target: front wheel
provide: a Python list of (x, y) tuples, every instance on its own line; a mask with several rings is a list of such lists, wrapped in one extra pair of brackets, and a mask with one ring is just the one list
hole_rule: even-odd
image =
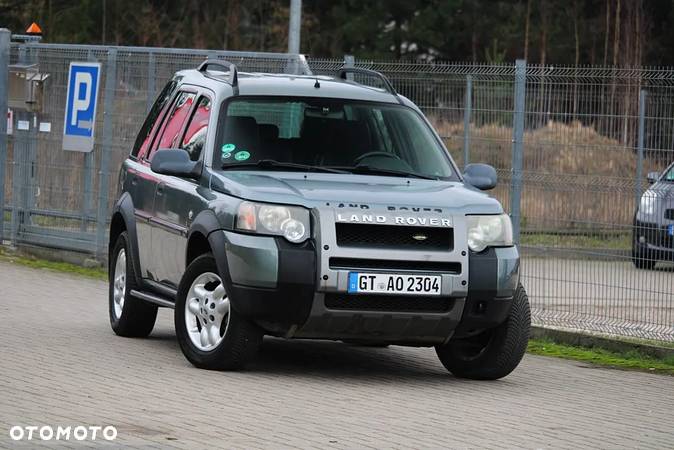
[(217, 269), (215, 260), (210, 253), (196, 258), (187, 268), (179, 287), (174, 316), (177, 338), (184, 355), (196, 367), (215, 370), (232, 370), (241, 368), (256, 352), (262, 340), (262, 333), (259, 328), (238, 314), (231, 306), (227, 292)]
[(492, 380), (502, 378), (509, 374), (518, 366), (527, 348), (531, 323), (528, 296), (520, 283), (515, 293), (512, 306), (506, 321), (495, 328), (484, 331), (477, 335), (466, 338), (452, 339), (445, 345), (436, 347), (436, 352), (442, 364), (457, 377), (482, 380)]

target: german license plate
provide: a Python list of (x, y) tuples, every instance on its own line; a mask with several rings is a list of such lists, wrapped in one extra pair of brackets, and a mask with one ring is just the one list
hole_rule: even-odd
[(668, 235), (674, 237), (674, 224), (670, 225), (668, 225)]
[(380, 294), (437, 296), (441, 295), (441, 276), (420, 275), (383, 274), (381, 273), (365, 273), (349, 272), (348, 293), (373, 293)]

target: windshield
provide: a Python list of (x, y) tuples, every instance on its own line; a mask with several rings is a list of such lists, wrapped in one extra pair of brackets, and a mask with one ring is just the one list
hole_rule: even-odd
[(674, 163), (669, 169), (666, 174), (662, 177), (662, 181), (665, 181), (674, 182)]
[(313, 168), (334, 168), (349, 172), (389, 176), (412, 176), (424, 178), (457, 179), (449, 157), (423, 119), (412, 109), (404, 106), (333, 99), (280, 97), (276, 98), (242, 98), (229, 101), (226, 105), (226, 111), (219, 120), (213, 167), (225, 169), (258, 170), (309, 170)]

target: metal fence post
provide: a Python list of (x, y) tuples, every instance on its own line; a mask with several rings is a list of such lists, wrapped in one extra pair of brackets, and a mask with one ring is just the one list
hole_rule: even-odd
[(302, 11), (302, 0), (291, 0), (290, 5), (289, 31), (288, 38), (288, 53), (293, 54), (299, 54), (300, 50), (301, 19)]
[(526, 68), (526, 61), (522, 59), (517, 59), (516, 64), (514, 94), (512, 154), (510, 209), (513, 226), (513, 237), (516, 243), (520, 243), (521, 200), (522, 184), (523, 156), (524, 118), (525, 110)]
[(647, 92), (645, 90), (641, 90), (639, 96), (639, 108), (638, 113), (639, 117), (638, 128), (638, 150), (636, 171), (635, 190), (635, 210), (638, 210), (640, 203), (642, 183), (643, 161), (645, 130), (645, 116)]
[[(10, 53), (10, 44), (11, 32), (3, 27), (0, 31), (0, 113), (6, 117), (8, 109), (8, 77)], [(7, 119), (3, 117), (0, 121), (0, 243), (1, 245), (4, 237), (4, 226), (5, 222), (4, 218), (5, 196), (5, 179), (7, 155)]]
[[(26, 194), (26, 180), (27, 160), (29, 151), (28, 146), (28, 130), (22, 130), (20, 125), (23, 121), (28, 124), (30, 130), (30, 118), (27, 112), (17, 110), (15, 114), (17, 126), (14, 135), (12, 181), (12, 208), (10, 234), (11, 243), (14, 247), (19, 239), (19, 234), (25, 219), (23, 207), (23, 198)], [(26, 45), (23, 44), (18, 47), (18, 61), (21, 65), (27, 63)]]
[(463, 154), (463, 159), (464, 169), (467, 164), (469, 164), (470, 138), (470, 124), (472, 109), (472, 76), (467, 74), (466, 79), (466, 90), (465, 94), (464, 117), (464, 131)]
[[(355, 59), (354, 55), (345, 55), (344, 58), (344, 67), (348, 68), (352, 68), (355, 67)], [(355, 76), (351, 73), (347, 73), (346, 75), (346, 79), (350, 81), (353, 81), (354, 77)]]
[(105, 257), (106, 251), (105, 239), (107, 227), (108, 211), (108, 202), (109, 168), (111, 158), (113, 139), (112, 135), (113, 131), (113, 114), (116, 83), (116, 75), (117, 49), (111, 47), (108, 52), (106, 75), (104, 94), (104, 116), (102, 149), (100, 168), (97, 218), (96, 239), (96, 253), (98, 258), (102, 260)]
[[(83, 179), (83, 193), (84, 195), (82, 207), (82, 217), (80, 227), (80, 229), (83, 233), (86, 232), (89, 224), (89, 218), (92, 212), (93, 194), (93, 181), (95, 173), (95, 159), (94, 161), (95, 152), (92, 151), (84, 154)], [(88, 53), (87, 60), (93, 62), (97, 61), (91, 50)]]

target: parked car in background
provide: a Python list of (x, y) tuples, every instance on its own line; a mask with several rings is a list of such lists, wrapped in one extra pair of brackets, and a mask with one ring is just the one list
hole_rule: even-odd
[(654, 172), (648, 173), (648, 181), (652, 184), (642, 195), (640, 204), (635, 214), (633, 234), (632, 261), (637, 268), (644, 269), (653, 269), (657, 261), (674, 261), (674, 162), (661, 174)]

